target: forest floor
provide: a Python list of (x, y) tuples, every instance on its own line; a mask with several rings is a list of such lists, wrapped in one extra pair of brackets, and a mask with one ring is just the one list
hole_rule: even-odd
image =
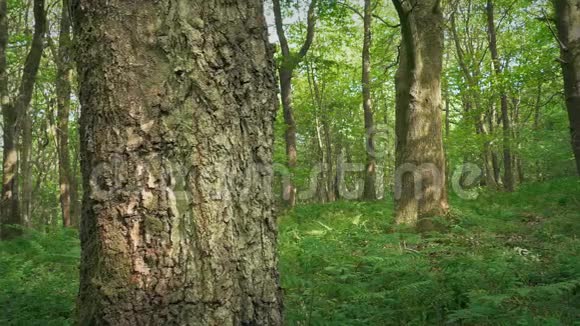
[[(280, 268), (285, 296), (287, 325), (436, 325), (440, 324), (477, 325), (577, 325), (580, 318), (580, 181), (576, 179), (563, 179), (544, 183), (524, 185), (515, 193), (482, 193), (477, 200), (468, 201), (452, 198), (453, 209), (450, 219), (445, 221), (447, 231), (422, 236), (393, 226), (391, 200), (372, 203), (342, 202), (326, 205), (302, 205), (280, 219)], [(47, 233), (28, 232), (24, 239), (0, 243), (0, 325), (71, 325), (78, 283), (78, 260), (80, 251), (75, 230), (61, 230)]]

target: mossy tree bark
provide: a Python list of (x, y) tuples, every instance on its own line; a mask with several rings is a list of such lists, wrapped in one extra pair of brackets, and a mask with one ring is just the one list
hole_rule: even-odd
[(556, 12), (556, 19), (561, 56), (560, 60), (564, 77), (564, 83), (566, 102), (570, 126), (571, 138), (571, 142), (575, 159), (578, 174), (580, 175), (580, 0), (554, 0)]
[(277, 105), (273, 53), (269, 46), (262, 0), (231, 1), (181, 0), (136, 1), (110, 0), (106, 1), (73, 0), (74, 26), (78, 50), (77, 65), (80, 83), (81, 119), (81, 151), (84, 194), (81, 234), (82, 249), (80, 290), (78, 303), (79, 323), (85, 325), (282, 325), (281, 298), (277, 269), (276, 242), (276, 222), (273, 215), (272, 180), (273, 122)]
[(442, 136), (442, 119), (441, 78), (443, 42), (443, 20), (439, 0), (423, 0), (405, 1), (393, 0), (401, 22), (402, 40), (400, 62), (396, 77), (396, 178), (395, 182), (396, 194), (396, 222), (425, 229), (432, 228), (431, 217), (445, 215), (448, 210), (447, 193), (445, 185), (445, 159)]

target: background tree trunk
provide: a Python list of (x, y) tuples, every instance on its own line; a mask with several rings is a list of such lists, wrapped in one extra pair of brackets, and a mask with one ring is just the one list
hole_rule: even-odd
[(576, 0), (554, 0), (556, 15), (557, 26), (561, 52), (561, 63), (564, 79), (564, 84), (567, 110), (570, 124), (571, 142), (575, 159), (578, 174), (580, 175), (580, 1)]
[[(73, 221), (72, 212), (72, 203), (71, 198), (79, 198), (76, 194), (71, 194), (76, 191), (76, 187), (72, 187), (72, 180), (74, 176), (71, 169), (69, 149), (69, 120), (71, 100), (71, 70), (70, 53), (71, 39), (70, 35), (71, 23), (69, 15), (69, 0), (63, 0), (61, 14), (58, 51), (56, 60), (57, 68), (57, 80), (56, 84), (57, 100), (57, 144), (59, 171), (59, 183), (60, 199), (63, 227), (70, 227)], [(79, 218), (75, 216), (74, 219)]]
[(26, 106), (23, 111), (17, 113), (22, 117), (16, 124), (21, 124), (20, 133), (21, 131), (20, 156), (21, 166), (20, 170), (21, 180), (22, 181), (20, 211), (22, 215), (22, 225), (29, 227), (31, 224), (31, 211), (33, 187), (32, 162), (32, 151), (33, 147), (32, 130), (33, 120), (32, 113), (29, 106)]
[[(498, 186), (502, 182), (501, 177), (501, 173), (500, 160), (497, 152), (494, 148), (490, 146), (491, 152), (491, 158), (493, 170), (494, 178)], [(493, 102), (489, 109), (487, 120), (490, 134), (494, 134), (495, 127), (496, 121), (496, 109)]]
[[(474, 49), (469, 48), (471, 42), (465, 42), (468, 50), (464, 50), (459, 37), (455, 21), (455, 12), (450, 16), (450, 23), (451, 31), (455, 47), (457, 60), (464, 76), (467, 82), (467, 93), (464, 100), (464, 107), (471, 108), (473, 103), (475, 114), (470, 115), (469, 110), (465, 110), (465, 117), (471, 122), (472, 116), (476, 116), (474, 125), (476, 134), (488, 135), (489, 132), (485, 125), (485, 114), (480, 110), (481, 94), (478, 90), (479, 76), (481, 75), (480, 62), (473, 67), (468, 64), (464, 52), (473, 53)], [(497, 182), (492, 165), (492, 153), (489, 141), (484, 141), (481, 157), (483, 162), (485, 174), (485, 184), (490, 188), (497, 189)]]
[[(504, 189), (510, 192), (514, 190), (514, 176), (512, 164), (511, 143), (511, 128), (508, 103), (507, 95), (503, 86), (500, 86), (501, 91), (500, 96), (501, 117), (503, 129), (503, 144), (504, 178)], [(492, 0), (488, 0), (486, 8), (489, 40), (493, 66), (496, 75), (500, 77), (502, 73), (502, 69), (498, 54), (496, 30), (494, 16), (494, 6)]]
[(371, 58), (370, 53), (372, 38), (372, 11), (371, 0), (365, 0), (364, 5), (364, 35), (362, 55), (362, 77), (363, 99), (364, 119), (366, 135), (366, 158), (365, 179), (363, 197), (366, 200), (377, 200), (375, 181), (376, 183), (376, 168), (375, 149), (373, 137), (374, 120), (371, 95)]
[[(285, 139), (287, 163), (288, 170), (293, 173), (297, 165), (296, 123), (294, 117), (292, 101), (292, 81), (293, 69), (283, 67), (279, 69), (280, 80), (281, 96), (284, 120), (286, 126), (285, 135)], [(292, 207), (296, 205), (296, 195), (297, 189), (291, 177), (290, 181), (285, 185), (285, 189), (283, 191), (283, 199), (286, 203), (287, 206)]]
[[(0, 89), (2, 100), (2, 107), (4, 122), (3, 184), (0, 216), (3, 224), (21, 225), (23, 221), (19, 207), (18, 192), (18, 159), (17, 136), (19, 132), (18, 126), (24, 118), (29, 119), (26, 115), (31, 101), (37, 74), (42, 56), (44, 35), (46, 27), (46, 19), (43, 0), (34, 0), (33, 8), (35, 21), (34, 33), (29, 53), (24, 64), (22, 75), (16, 99), (12, 104), (8, 95), (8, 82), (6, 74), (6, 50), (8, 41), (7, 8), (5, 1), (0, 0), (0, 59)], [(21, 231), (14, 229), (2, 228), (2, 238), (10, 238), (18, 235)]]
[(81, 231), (81, 275), (78, 305), (79, 324), (87, 325), (282, 325), (281, 298), (277, 269), (276, 221), (273, 215), (272, 180), (273, 122), (277, 105), (273, 55), (268, 39), (262, 0), (233, 1), (173, 0), (129, 2), (120, 0), (100, 1), (75, 0), (75, 33), (79, 48), (77, 60), (80, 83), (82, 168), (85, 193)]
[(7, 62), (8, 38), (8, 33), (7, 0), (0, 0), (0, 96), (3, 119), (3, 174), (2, 195), (0, 203), (0, 228), (0, 239), (12, 237), (16, 231), (3, 226), (7, 224), (20, 224), (17, 179), (17, 156), (15, 131), (16, 119), (16, 113), (9, 97)]
[[(273, 0), (273, 4), (276, 29), (280, 44), (283, 59), (279, 71), (280, 86), (284, 120), (286, 126), (285, 135), (287, 166), (291, 174), (296, 169), (297, 161), (296, 123), (294, 117), (294, 112), (292, 102), (292, 80), (295, 67), (296, 67), (308, 52), (312, 44), (314, 37), (314, 31), (316, 20), (315, 15), (315, 11), (317, 0), (311, 0), (308, 11), (306, 39), (298, 53), (291, 53), (284, 29), (280, 1), (278, 0)], [(297, 190), (292, 180), (284, 186), (283, 198), (287, 206), (292, 207), (296, 205), (296, 194)]]
[[(396, 223), (417, 226), (421, 229), (430, 229), (432, 226), (428, 218), (443, 215), (448, 211), (447, 193), (445, 185), (445, 160), (442, 137), (441, 77), (443, 41), (443, 18), (438, 0), (405, 1), (393, 0), (401, 21), (402, 39), (400, 62), (396, 79), (396, 133), (397, 137), (396, 150), (396, 167), (399, 174), (409, 166), (411, 171), (402, 174), (396, 180)], [(418, 182), (422, 183), (419, 187), (415, 187)]]

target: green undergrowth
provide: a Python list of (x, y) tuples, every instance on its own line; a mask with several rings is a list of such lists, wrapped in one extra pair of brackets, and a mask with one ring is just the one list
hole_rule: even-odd
[(72, 319), (78, 287), (78, 265), (80, 250), (77, 232), (73, 230), (53, 230), (46, 233), (27, 231), (22, 239), (5, 242), (0, 242), (0, 325), (52, 325), (56, 326), (72, 324)]
[[(391, 200), (371, 203), (339, 202), (327, 205), (313, 205), (301, 206), (280, 218), (280, 269), (285, 297), (286, 321), (290, 325), (580, 325), (580, 262), (578, 258), (580, 222), (580, 183), (576, 178), (523, 186), (517, 193), (482, 193), (477, 200), (451, 199), (453, 209), (448, 219), (441, 219), (446, 231), (420, 235), (393, 225)], [(16, 241), (0, 242), (0, 325), (67, 325), (73, 323), (74, 307), (78, 284), (78, 267), (79, 247), (75, 231), (54, 231), (43, 233), (28, 231), (25, 237)]]
[(483, 193), (477, 200), (467, 201), (452, 198), (452, 216), (445, 221), (447, 232), (421, 235), (393, 228), (391, 201), (372, 203), (338, 203), (326, 206), (314, 205), (300, 207), (283, 218), (281, 224), (281, 270), (285, 294), (287, 322), (292, 325), (574, 325), (580, 322), (580, 261), (578, 257), (580, 226), (580, 182), (576, 179), (524, 186), (516, 193)]

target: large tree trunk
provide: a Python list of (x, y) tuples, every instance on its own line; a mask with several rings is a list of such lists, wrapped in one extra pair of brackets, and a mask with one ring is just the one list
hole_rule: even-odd
[[(514, 176), (512, 164), (511, 143), (511, 128), (507, 94), (501, 85), (500, 101), (501, 116), (503, 131), (503, 144), (504, 178), (504, 188), (508, 191), (513, 191), (515, 186), (514, 183)], [(499, 76), (502, 74), (502, 69), (499, 57), (497, 45), (497, 39), (494, 16), (494, 6), (492, 0), (488, 0), (486, 8), (489, 42), (490, 49), (494, 70), (496, 75)]]
[(366, 200), (376, 200), (376, 168), (375, 149), (373, 137), (374, 120), (371, 95), (371, 58), (370, 54), (372, 38), (372, 11), (371, 0), (365, 0), (364, 5), (364, 37), (362, 55), (362, 79), (363, 99), (364, 119), (366, 135), (366, 158), (365, 179), (363, 197)]
[(61, 14), (59, 38), (58, 57), (56, 61), (57, 65), (57, 80), (56, 84), (57, 100), (57, 141), (60, 201), (63, 227), (70, 227), (73, 221), (72, 212), (72, 202), (71, 198), (78, 198), (78, 196), (72, 192), (76, 192), (76, 187), (72, 187), (72, 180), (74, 176), (71, 169), (69, 149), (69, 121), (71, 96), (71, 68), (70, 55), (71, 39), (70, 35), (71, 23), (69, 15), (69, 0), (63, 0)]
[[(43, 50), (43, 42), (46, 25), (46, 19), (44, 7), (44, 0), (33, 0), (35, 24), (33, 37), (30, 49), (24, 65), (18, 93), (15, 103), (11, 103), (8, 94), (8, 82), (6, 74), (6, 67), (7, 27), (7, 8), (4, 0), (0, 0), (0, 56), (0, 80), (0, 95), (2, 99), (2, 110), (4, 121), (3, 184), (2, 193), (2, 200), (0, 210), (0, 215), (3, 224), (21, 225), (23, 221), (19, 207), (18, 192), (18, 151), (17, 147), (18, 121), (27, 114), (31, 100)], [(17, 236), (20, 232), (19, 230), (5, 227), (2, 231), (1, 238), (7, 238)]]
[(556, 10), (557, 26), (561, 52), (561, 63), (564, 79), (564, 84), (567, 110), (570, 124), (571, 142), (575, 159), (578, 174), (580, 175), (580, 0), (554, 0)]
[(273, 123), (277, 100), (272, 49), (269, 45), (262, 0), (230, 1), (183, 0), (129, 1), (116, 0), (102, 1), (74, 0), (74, 29), (79, 50), (77, 60), (80, 84), (82, 169), (85, 194), (81, 227), (82, 258), (78, 311), (80, 325), (282, 325), (281, 296), (277, 271), (276, 238), (276, 221), (273, 215), (272, 180)]
[(447, 193), (445, 185), (445, 160), (442, 137), (441, 104), (441, 81), (443, 38), (443, 18), (439, 5), (439, 0), (394, 1), (401, 21), (402, 36), (401, 59), (396, 79), (396, 134), (397, 138), (396, 151), (396, 178), (395, 182), (396, 194), (396, 220), (398, 224), (418, 225), (420, 229), (428, 229), (432, 227), (429, 218), (446, 214), (448, 210)]

